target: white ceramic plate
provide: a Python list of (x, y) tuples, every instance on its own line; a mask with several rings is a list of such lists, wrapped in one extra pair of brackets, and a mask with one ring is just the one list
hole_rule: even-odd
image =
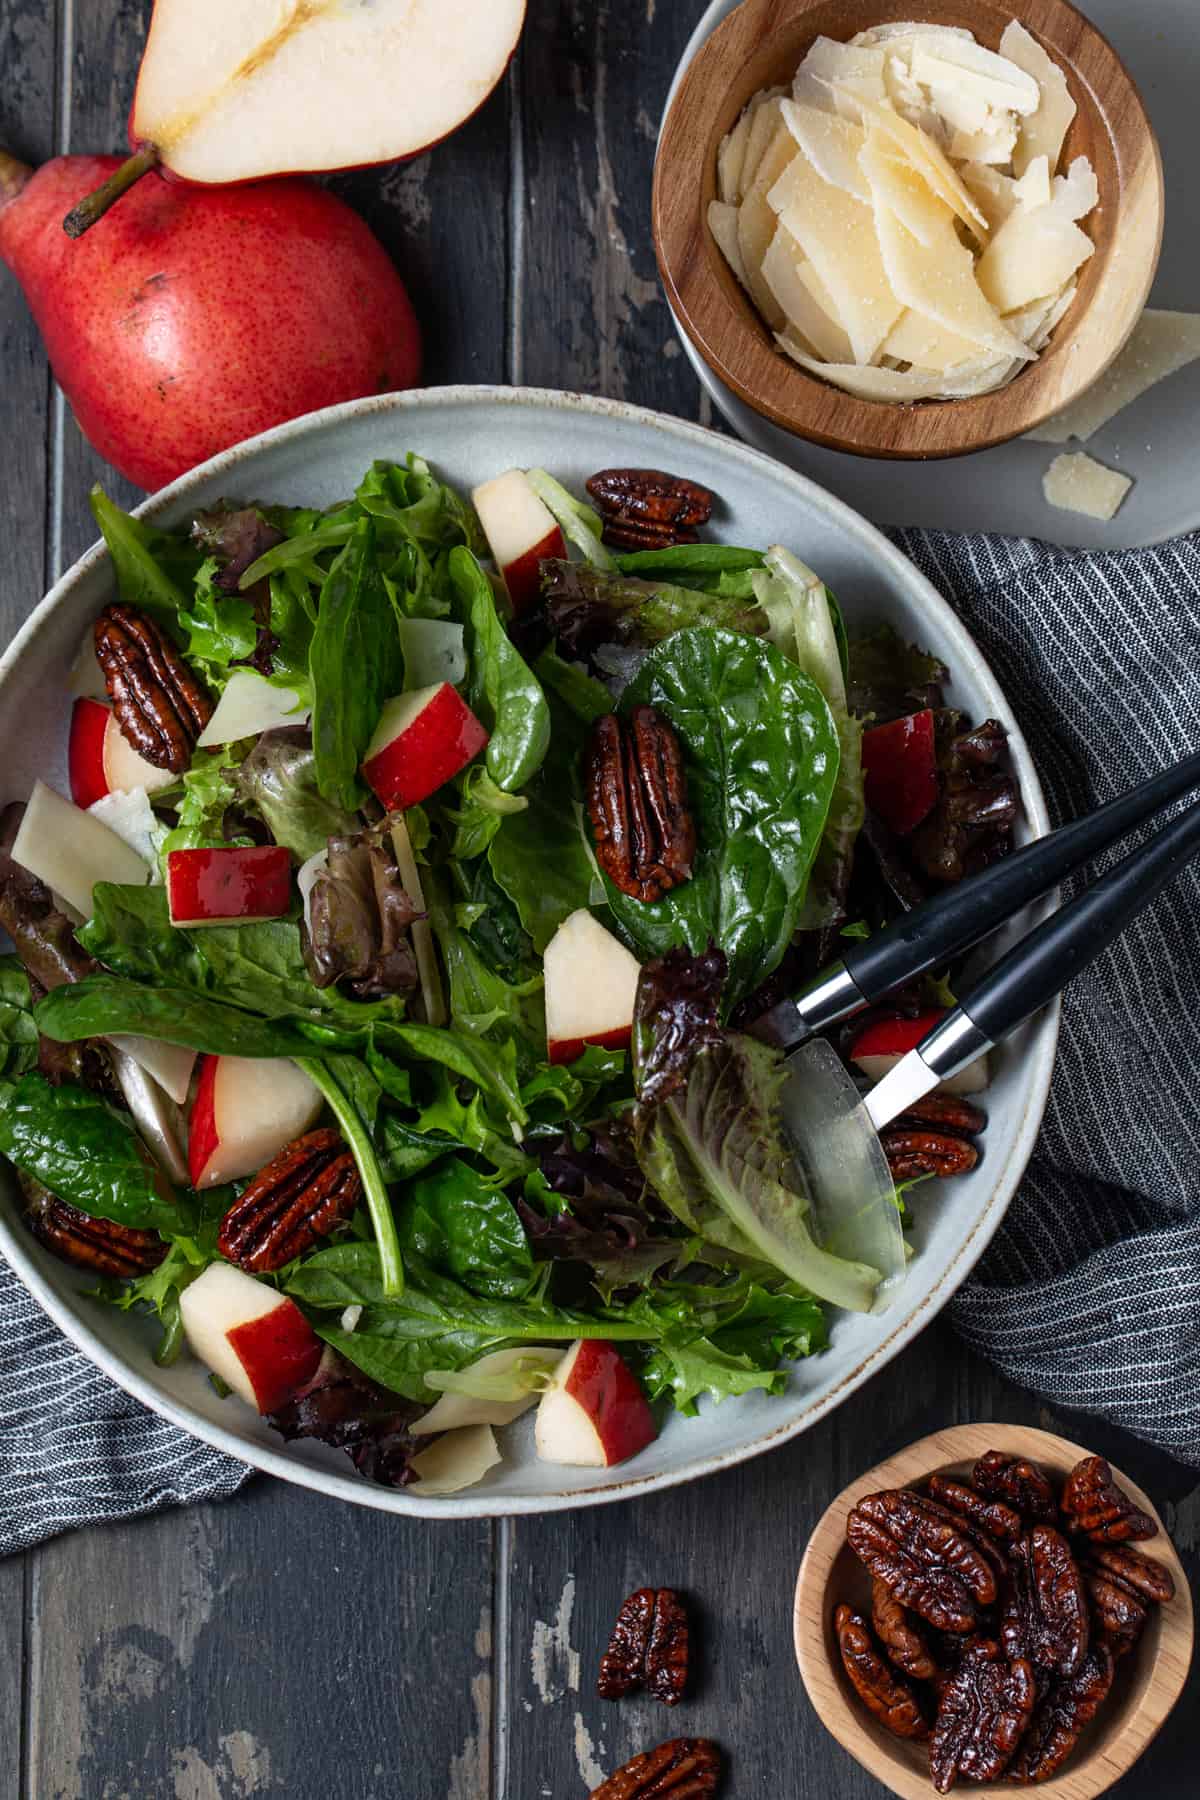
[[(837, 1405), (902, 1348), (955, 1291), (996, 1229), (1032, 1149), (1048, 1091), (1057, 1019), (1051, 1012), (1004, 1051), (991, 1093), (985, 1159), (971, 1177), (920, 1194), (913, 1266), (902, 1293), (883, 1317), (836, 1316), (830, 1350), (797, 1366), (784, 1397), (731, 1399), (691, 1420), (672, 1415), (657, 1442), (629, 1464), (602, 1472), (539, 1464), (533, 1455), (531, 1420), (504, 1434), (505, 1461), (483, 1484), (456, 1497), (423, 1501), (358, 1479), (342, 1454), (316, 1447), (287, 1449), (248, 1408), (215, 1396), (200, 1365), (185, 1358), (167, 1371), (154, 1366), (152, 1326), (79, 1297), (88, 1282), (40, 1249), (16, 1217), (10, 1178), (0, 1198), (0, 1249), (63, 1331), (122, 1387), (200, 1438), (266, 1471), (336, 1497), (397, 1512), (464, 1517), (550, 1510), (614, 1500), (709, 1474), (795, 1435)], [(829, 581), (853, 623), (882, 619), (941, 654), (953, 671), (952, 700), (973, 717), (1012, 718), (1003, 696), (960, 621), (917, 571), (871, 527), (808, 481), (751, 450), (694, 426), (623, 404), (534, 390), (462, 387), (363, 400), (297, 421), (212, 460), (145, 504), (144, 515), (171, 526), (220, 498), (328, 505), (351, 491), (371, 461), (418, 449), (462, 489), (509, 465), (545, 465), (578, 491), (591, 471), (611, 464), (665, 466), (709, 485), (721, 499), (714, 524), (721, 538), (753, 545), (782, 541)], [(99, 544), (81, 559), (39, 606), (0, 662), (0, 762), (4, 799), (24, 797), (38, 774), (66, 790), (67, 674), (84, 630), (111, 593), (108, 555)], [(1011, 749), (1033, 835), (1047, 829), (1042, 795), (1023, 739), (1014, 731)]]
[[(926, 464), (857, 457), (808, 442), (762, 418), (715, 376), (676, 321), (681, 343), (710, 398), (731, 427), (746, 441), (826, 486), (878, 524), (1031, 536), (1064, 546), (1113, 550), (1157, 543), (1200, 526), (1200, 490), (1193, 476), (1200, 436), (1200, 359), (1151, 390), (1096, 434), (1086, 445), (1089, 454), (1133, 477), (1136, 484), (1112, 521), (1095, 521), (1048, 506), (1042, 494), (1041, 475), (1062, 448), (1018, 440), (973, 455)], [(1164, 247), (1149, 304), (1166, 310), (1196, 311), (1200, 258), (1200, 185), (1195, 182), (1195, 72), (1200, 61), (1200, 9), (1195, 0), (1153, 0), (1132, 7), (1127, 0), (1076, 0), (1085, 14), (1109, 38), (1138, 84), (1162, 149), (1167, 199)], [(711, 0), (685, 49), (664, 110), (664, 117), (684, 69), (738, 0)]]

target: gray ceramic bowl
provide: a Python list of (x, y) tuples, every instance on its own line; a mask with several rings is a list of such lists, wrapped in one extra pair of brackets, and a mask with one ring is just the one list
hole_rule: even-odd
[[(16, 1218), (11, 1179), (0, 1194), (0, 1250), (61, 1329), (124, 1389), (203, 1440), (265, 1471), (335, 1497), (395, 1512), (462, 1517), (546, 1511), (617, 1500), (712, 1473), (795, 1436), (847, 1398), (927, 1324), (962, 1282), (999, 1224), (1033, 1147), (1051, 1076), (1058, 1018), (1051, 1010), (997, 1056), (984, 1160), (974, 1174), (946, 1188), (923, 1189), (916, 1202), (915, 1257), (902, 1293), (883, 1317), (834, 1316), (831, 1348), (796, 1367), (785, 1396), (731, 1399), (691, 1420), (672, 1415), (657, 1442), (630, 1463), (604, 1472), (551, 1466), (534, 1459), (530, 1419), (504, 1433), (505, 1460), (482, 1484), (455, 1497), (420, 1500), (361, 1481), (335, 1451), (285, 1447), (247, 1407), (215, 1396), (200, 1365), (185, 1358), (165, 1371), (151, 1361), (151, 1327), (80, 1298), (87, 1282), (38, 1247)], [(782, 542), (818, 570), (837, 593), (852, 623), (881, 619), (939, 652), (953, 671), (952, 700), (976, 718), (1012, 716), (995, 679), (949, 605), (876, 530), (812, 483), (725, 437), (621, 403), (535, 390), (461, 387), (369, 399), (308, 416), (215, 458), (145, 503), (144, 515), (169, 526), (222, 497), (326, 505), (350, 492), (371, 460), (417, 449), (462, 489), (510, 465), (544, 465), (577, 491), (590, 471), (610, 465), (663, 466), (701, 481), (721, 497), (714, 524), (720, 538), (755, 545)], [(38, 775), (66, 791), (67, 672), (87, 624), (111, 595), (111, 569), (103, 545), (85, 555), (43, 600), (0, 662), (0, 800), (24, 797)], [(1014, 730), (1011, 751), (1024, 796), (1027, 833), (1038, 836), (1047, 826), (1042, 794), (1024, 741)]]

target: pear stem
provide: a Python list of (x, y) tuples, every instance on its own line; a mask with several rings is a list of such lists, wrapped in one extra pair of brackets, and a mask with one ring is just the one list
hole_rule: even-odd
[(17, 197), (27, 184), (33, 173), (32, 168), (5, 150), (0, 149), (0, 209)]
[(64, 218), (63, 227), (67, 235), (73, 239), (79, 238), (108, 211), (119, 198), (159, 162), (159, 153), (154, 145), (145, 145), (131, 156), (96, 190), (82, 199)]

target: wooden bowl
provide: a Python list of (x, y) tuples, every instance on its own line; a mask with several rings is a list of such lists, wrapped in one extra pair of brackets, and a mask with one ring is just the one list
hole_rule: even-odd
[[(1103, 36), (1065, 0), (780, 0), (744, 0), (712, 34), (685, 72), (662, 132), (654, 176), (653, 227), (659, 266), (675, 314), (709, 366), (747, 404), (778, 425), (831, 448), (877, 457), (934, 458), (980, 450), (1033, 429), (1090, 387), (1123, 346), (1143, 308), (1159, 258), (1164, 209), (1161, 159), (1155, 137), (1133, 80)], [(1064, 71), (1078, 109), (1064, 146), (1066, 160), (1086, 153), (1097, 174), (1101, 203), (1084, 225), (1097, 250), (1083, 267), (1076, 299), (1038, 360), (1005, 387), (975, 398), (895, 404), (859, 399), (805, 372), (780, 351), (711, 237), (706, 216), (715, 194), (717, 148), (752, 95), (766, 85), (789, 85), (808, 47), (819, 34), (843, 41), (872, 25), (912, 19), (968, 27), (986, 47), (996, 48), (1005, 25), (1015, 17), (1039, 39)]]
[[(868, 1714), (846, 1680), (833, 1635), (833, 1611), (843, 1600), (870, 1615), (870, 1577), (845, 1541), (849, 1510), (863, 1497), (878, 1490), (918, 1484), (936, 1472), (962, 1477), (985, 1451), (994, 1448), (1035, 1461), (1061, 1480), (1090, 1450), (1039, 1430), (996, 1424), (955, 1426), (919, 1441), (860, 1477), (839, 1495), (814, 1530), (800, 1568), (795, 1597), (794, 1639), (802, 1680), (818, 1716), (846, 1750), (896, 1794), (911, 1800), (935, 1800), (926, 1747), (893, 1737)], [(1153, 1503), (1127, 1476), (1113, 1469), (1118, 1485), (1159, 1525), (1159, 1536), (1135, 1547), (1164, 1564), (1175, 1579), (1176, 1595), (1166, 1607), (1152, 1608), (1149, 1623), (1137, 1648), (1119, 1661), (1112, 1693), (1059, 1775), (1032, 1790), (1058, 1800), (1093, 1800), (1127, 1772), (1157, 1734), (1183, 1689), (1193, 1650), (1192, 1602), (1186, 1576)], [(1016, 1790), (1003, 1782), (962, 1788), (967, 1795), (1011, 1796)]]

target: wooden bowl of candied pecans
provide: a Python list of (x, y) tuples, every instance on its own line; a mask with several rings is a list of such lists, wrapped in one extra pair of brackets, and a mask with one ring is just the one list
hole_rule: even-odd
[[(801, 1676), (817, 1715), (843, 1746), (897, 1796), (926, 1800), (936, 1793), (930, 1761), (937, 1761), (941, 1783), (978, 1795), (1012, 1794), (1015, 1778), (1058, 1800), (1093, 1800), (1127, 1772), (1156, 1735), (1183, 1690), (1193, 1648), (1192, 1602), (1183, 1567), (1149, 1498), (1128, 1478), (1069, 1440), (1030, 1428), (985, 1424), (953, 1427), (923, 1439), (861, 1476), (840, 1494), (816, 1526), (802, 1561), (795, 1594), (794, 1639)], [(920, 1594), (924, 1621), (873, 1575), (884, 1571), (901, 1590), (928, 1566), (923, 1555), (905, 1562), (902, 1546), (913, 1530), (941, 1543), (952, 1578)], [(898, 1736), (859, 1697), (880, 1669), (893, 1720), (915, 1736)], [(991, 1631), (996, 1648), (955, 1650), (973, 1634), (967, 1618), (973, 1605), (981, 1611), (976, 1639)], [(948, 1506), (967, 1524), (962, 1536), (945, 1536)], [(993, 1705), (983, 1730), (972, 1695), (983, 1693)], [(1045, 1473), (1048, 1489), (1014, 1466), (1019, 1462)], [(842, 1644), (856, 1668), (859, 1692), (848, 1674)], [(1051, 1659), (1072, 1675), (1046, 1676)], [(989, 1569), (999, 1598), (989, 1609)], [(1063, 1721), (1073, 1707), (1077, 1738)], [(890, 1656), (876, 1632), (889, 1632)]]

